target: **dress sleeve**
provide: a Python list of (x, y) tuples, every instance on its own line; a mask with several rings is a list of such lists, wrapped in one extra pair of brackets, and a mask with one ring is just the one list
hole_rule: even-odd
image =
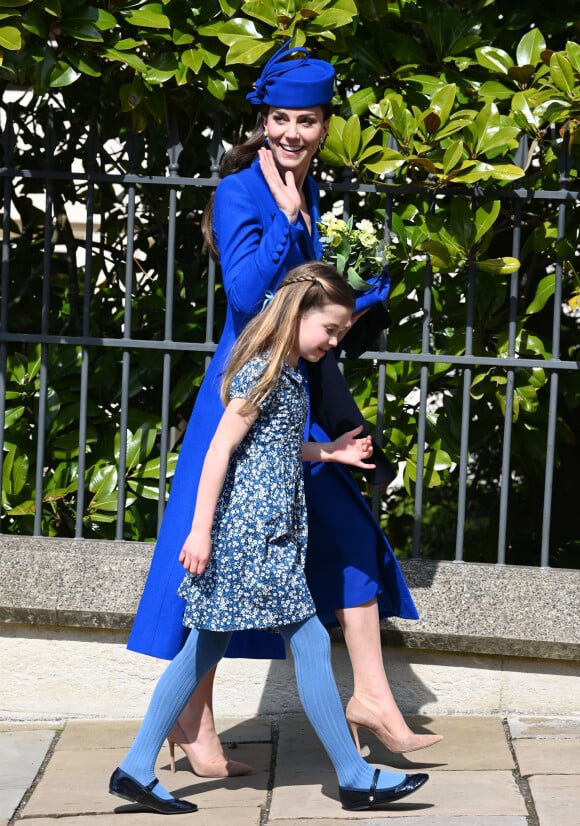
[(233, 378), (230, 387), (229, 395), (230, 399), (238, 398), (247, 399), (266, 368), (266, 362), (262, 359), (254, 358), (242, 366)]
[[(287, 260), (289, 253), (304, 231), (301, 227), (291, 224), (288, 219), (277, 207), (268, 192), (251, 186), (240, 174), (233, 174), (223, 179), (217, 189), (214, 206), (213, 223), (219, 254), (224, 286), (229, 304), (235, 313), (248, 318), (253, 317), (261, 308), (267, 291), (273, 291), (287, 270)], [(257, 203), (264, 196), (269, 196), (272, 203), (271, 211), (266, 205)]]

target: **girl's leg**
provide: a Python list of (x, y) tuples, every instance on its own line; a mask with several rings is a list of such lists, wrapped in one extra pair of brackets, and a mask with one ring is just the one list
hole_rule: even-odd
[(200, 681), (195, 691), (188, 701), (168, 736), (168, 740), (174, 742), (182, 748), (188, 759), (192, 769), (198, 776), (209, 777), (221, 777), (245, 775), (251, 772), (251, 767), (246, 764), (228, 759), (224, 753), (215, 726), (213, 711), (213, 687), (216, 670), (214, 666)]
[(400, 753), (412, 751), (433, 745), (442, 739), (442, 735), (430, 734), (416, 734), (409, 728), (400, 711), (391, 690), (384, 668), (380, 634), (380, 623), (377, 600), (373, 599), (358, 606), (337, 610), (336, 614), (342, 628), (353, 671), (354, 685), (353, 697), (347, 707), (346, 715), (358, 740), (357, 726), (361, 725), (372, 731), (391, 752)]
[[(165, 739), (201, 678), (222, 658), (230, 637), (229, 633), (216, 632), (192, 629), (184, 646), (160, 677), (152, 696), (147, 712), (131, 748), (119, 768), (143, 786), (150, 784), (155, 778), (154, 767), (157, 756)], [(155, 796), (162, 798), (173, 798), (159, 783), (155, 787)]]
[[(334, 765), (340, 786), (349, 789), (369, 790), (376, 770), (362, 758), (355, 747), (349, 732), (331, 667), (330, 652), (330, 642), (328, 634), (316, 616), (302, 622), (278, 629), (289, 645), (294, 659), (297, 682), (302, 703), (308, 717)], [(391, 789), (405, 780), (406, 775), (397, 772), (381, 771), (376, 786), (377, 790)]]

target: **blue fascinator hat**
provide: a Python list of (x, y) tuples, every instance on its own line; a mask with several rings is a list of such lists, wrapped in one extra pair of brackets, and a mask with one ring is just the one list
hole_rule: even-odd
[[(247, 95), (247, 99), (251, 104), (274, 106), (285, 108), (306, 108), (330, 103), (333, 97), (335, 72), (333, 66), (327, 61), (311, 58), (308, 51), (302, 46), (289, 46), (286, 42), (266, 63), (255, 85), (255, 89)], [(290, 55), (301, 52), (301, 57), (297, 59), (287, 59)]]

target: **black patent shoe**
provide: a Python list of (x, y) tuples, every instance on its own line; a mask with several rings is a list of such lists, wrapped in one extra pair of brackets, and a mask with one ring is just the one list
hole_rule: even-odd
[(198, 806), (187, 801), (174, 798), (170, 799), (164, 799), (157, 796), (151, 791), (160, 782), (156, 779), (146, 786), (142, 786), (133, 778), (118, 767), (113, 773), (110, 779), (109, 788), (110, 793), (124, 799), (161, 814), (180, 814), (197, 812)]
[(339, 796), (343, 809), (358, 811), (368, 810), (380, 807), (385, 804), (399, 800), (411, 794), (425, 784), (429, 778), (429, 774), (421, 773), (405, 776), (401, 783), (388, 789), (378, 790), (376, 788), (380, 775), (380, 769), (376, 769), (369, 791), (364, 790), (352, 789), (339, 786)]

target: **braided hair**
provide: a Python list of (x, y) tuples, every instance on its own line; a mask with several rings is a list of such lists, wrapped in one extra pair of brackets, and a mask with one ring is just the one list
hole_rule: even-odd
[(223, 379), (221, 389), (221, 399), (224, 406), (228, 405), (231, 382), (242, 366), (255, 357), (265, 357), (268, 363), (266, 368), (248, 400), (248, 408), (243, 407), (241, 412), (246, 412), (250, 405), (259, 407), (273, 390), (279, 378), (283, 364), (295, 345), (298, 323), (302, 315), (315, 310), (320, 310), (327, 305), (335, 304), (354, 310), (354, 295), (350, 287), (333, 266), (322, 261), (310, 261), (290, 270), (278, 287), (277, 291), (264, 310), (251, 320), (239, 337), (231, 354)]

